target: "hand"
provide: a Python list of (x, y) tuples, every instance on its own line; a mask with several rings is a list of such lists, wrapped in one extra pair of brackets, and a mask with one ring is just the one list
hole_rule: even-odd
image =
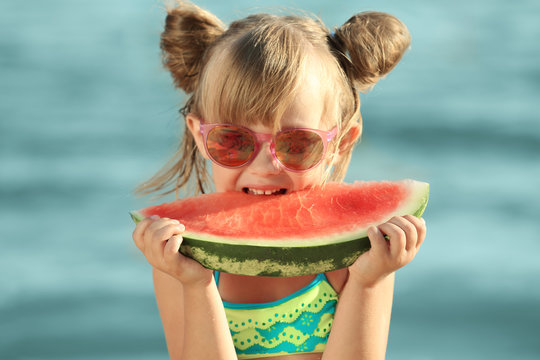
[(185, 285), (191, 285), (200, 283), (205, 284), (212, 280), (212, 271), (205, 268), (193, 259), (183, 256), (179, 251), (183, 239), (181, 235), (186, 228), (177, 220), (153, 216), (144, 219), (138, 223), (133, 233), (133, 239), (136, 245), (141, 251), (152, 266), (161, 271), (168, 274), (182, 282)]
[[(411, 215), (393, 217), (387, 222), (376, 227), (372, 225), (367, 231), (371, 245), (371, 249), (359, 257), (352, 266), (349, 267), (349, 281), (354, 279), (360, 282), (363, 286), (372, 287), (387, 276), (410, 262), (414, 258), (425, 238), (426, 232), (426, 225), (424, 219), (415, 217)], [(389, 240), (385, 239), (384, 235), (388, 236)]]

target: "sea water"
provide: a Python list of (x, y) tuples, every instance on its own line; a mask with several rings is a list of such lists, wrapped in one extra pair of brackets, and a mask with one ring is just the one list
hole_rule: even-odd
[[(160, 1), (7, 1), (0, 2), (0, 359), (167, 359), (166, 347), (152, 291), (151, 269), (130, 239), (133, 226), (127, 212), (162, 200), (134, 198), (132, 189), (157, 170), (175, 149), (180, 132), (178, 110), (184, 99), (160, 64), (159, 36), (165, 14)], [(540, 234), (540, 117), (537, 104), (540, 97), (540, 3), (532, 0), (517, 3), (497, 0), (439, 2), (421, 1), (246, 1), (224, 2), (208, 0), (199, 3), (227, 22), (257, 11), (287, 12), (299, 8), (320, 16), (330, 28), (342, 24), (353, 12), (379, 10), (394, 13), (408, 25), (413, 38), (411, 49), (392, 73), (361, 99), (365, 135), (355, 152), (346, 181), (412, 178), (431, 183), (431, 199), (425, 215), (429, 235), (414, 262), (398, 272), (387, 359), (540, 359)]]

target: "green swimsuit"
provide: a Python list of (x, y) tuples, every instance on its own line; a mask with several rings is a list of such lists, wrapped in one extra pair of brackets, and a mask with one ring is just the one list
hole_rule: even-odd
[[(324, 274), (319, 274), (309, 285), (282, 299), (273, 302), (249, 304), (232, 303), (223, 301), (227, 318), (237, 354), (239, 359), (249, 359), (299, 353), (323, 352), (326, 345), (334, 315), (337, 299), (337, 294), (331, 286)], [(219, 272), (215, 273), (216, 284), (219, 285)]]

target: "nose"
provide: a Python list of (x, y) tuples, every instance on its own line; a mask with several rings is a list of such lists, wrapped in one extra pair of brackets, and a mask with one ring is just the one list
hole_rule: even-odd
[(276, 158), (273, 156), (269, 142), (264, 142), (261, 146), (260, 150), (256, 155), (254, 159), (249, 166), (250, 171), (255, 174), (260, 176), (271, 175), (279, 174), (282, 170), (280, 165)]

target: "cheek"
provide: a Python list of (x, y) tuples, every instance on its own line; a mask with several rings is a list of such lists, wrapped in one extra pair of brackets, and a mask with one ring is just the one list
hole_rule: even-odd
[(241, 172), (241, 169), (228, 169), (212, 163), (212, 177), (216, 191), (216, 192), (235, 191), (236, 187), (237, 180)]
[(303, 173), (295, 173), (289, 172), (292, 182), (293, 180), (294, 190), (301, 190), (311, 186), (322, 185), (324, 178), (324, 166), (318, 166), (318, 167), (310, 171)]

